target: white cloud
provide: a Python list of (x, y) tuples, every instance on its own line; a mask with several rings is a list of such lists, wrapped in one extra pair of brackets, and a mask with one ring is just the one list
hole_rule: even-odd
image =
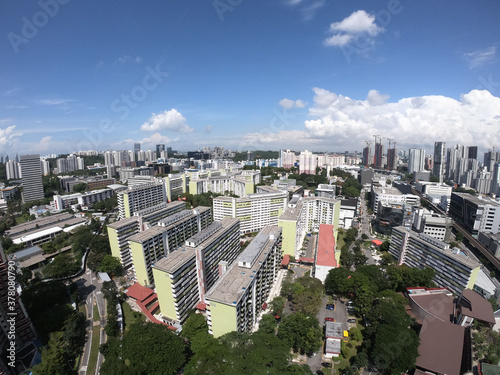
[(491, 63), (495, 60), (496, 54), (496, 46), (492, 46), (483, 50), (479, 50), (468, 53), (463, 54), (464, 59), (468, 61), (470, 69), (480, 67), (486, 64)]
[(38, 104), (46, 106), (51, 106), (64, 105), (74, 101), (69, 99), (64, 99), (55, 98), (51, 99), (43, 99), (38, 101)]
[(171, 131), (185, 133), (192, 132), (194, 129), (189, 126), (186, 122), (186, 119), (182, 115), (182, 114), (175, 109), (168, 110), (170, 111), (165, 110), (164, 112), (157, 114), (153, 114), (150, 119), (141, 126), (141, 130), (148, 131), (171, 130)]
[(171, 144), (174, 142), (178, 142), (179, 138), (171, 138), (164, 136), (159, 133), (155, 133), (150, 136), (139, 140), (135, 139), (127, 139), (113, 144), (111, 148), (118, 149), (132, 149), (134, 143), (140, 143), (143, 150), (154, 149), (156, 144)]
[(133, 63), (131, 62), (138, 64), (142, 62), (142, 58), (138, 56), (134, 58), (129, 55), (125, 55), (120, 57), (114, 62), (122, 65), (124, 65), (128, 63)]
[(285, 3), (292, 7), (298, 7), (305, 21), (311, 20), (315, 15), (318, 10), (323, 7), (327, 0), (289, 0)]
[(314, 88), (314, 106), (309, 109), (310, 119), (304, 122), (305, 127), (297, 130), (286, 130), (274, 132), (267, 128), (257, 133), (249, 133), (242, 138), (243, 145), (242, 149), (256, 145), (281, 148), (311, 149), (332, 151), (359, 150), (364, 146), (364, 140), (373, 140), (373, 135), (377, 134), (396, 140), (398, 149), (420, 146), (431, 150), (435, 141), (444, 141), (451, 145), (455, 144), (476, 145), (484, 149), (500, 145), (500, 98), (485, 90), (474, 90), (461, 96), (460, 100), (438, 95), (404, 98), (395, 102), (388, 102), (389, 97), (374, 90), (370, 91), (365, 100), (357, 100), (319, 88)]
[(300, 99), (295, 101), (290, 99), (284, 98), (279, 103), (279, 105), (286, 109), (297, 108), (304, 108), (306, 104), (305, 103), (304, 101), (300, 100)]
[(333, 34), (325, 40), (325, 45), (330, 46), (341, 47), (361, 39), (363, 46), (368, 46), (373, 43), (373, 38), (386, 30), (382, 27), (377, 25), (375, 16), (370, 14), (363, 10), (357, 10), (341, 21), (332, 23), (329, 30)]
[(4, 129), (0, 128), (0, 145), (8, 147), (13, 145), (17, 138), (18, 137), (22, 136), (22, 133), (16, 133), (15, 130), (16, 126), (15, 125), (11, 125)]

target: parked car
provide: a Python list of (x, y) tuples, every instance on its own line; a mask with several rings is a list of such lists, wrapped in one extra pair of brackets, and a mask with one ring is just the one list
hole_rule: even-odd
[(317, 370), (316, 373), (318, 375), (324, 375), (324, 372), (320, 371), (322, 370)]
[(326, 317), (325, 320), (325, 321), (329, 321), (334, 322), (335, 320), (334, 319), (330, 317)]
[(323, 367), (328, 368), (332, 367), (332, 364), (328, 362), (324, 362), (320, 365)]
[(333, 304), (327, 304), (326, 307), (327, 311), (328, 310), (334, 311), (335, 307), (335, 305)]
[(351, 323), (357, 323), (357, 320), (353, 318), (350, 318), (346, 320), (348, 321), (346, 322)]

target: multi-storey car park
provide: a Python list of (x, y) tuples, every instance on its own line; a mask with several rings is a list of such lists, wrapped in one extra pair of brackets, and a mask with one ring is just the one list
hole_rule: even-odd
[(219, 278), (221, 273), (218, 267), (226, 267), (232, 264), (240, 252), (241, 248), (239, 241), (239, 220), (232, 218), (225, 218), (220, 222), (216, 221), (205, 229), (188, 239), (182, 247), (157, 262), (152, 269), (162, 315), (170, 320), (183, 321), (187, 318), (188, 310), (193, 308), (199, 303), (205, 303), (205, 292), (210, 289)]
[(429, 267), (435, 270), (434, 282), (439, 286), (448, 288), (459, 295), (464, 289), (473, 289), (480, 270), (480, 264), (457, 251), (451, 250), (447, 244), (423, 233), (418, 233), (403, 227), (394, 227), (392, 230), (391, 241), (389, 252), (397, 259), (399, 265), (405, 264), (409, 267), (422, 269)]
[(207, 207), (200, 207), (193, 210), (185, 210), (178, 212), (159, 221), (157, 226), (154, 226), (144, 231), (131, 236), (128, 241), (132, 258), (132, 263), (136, 278), (139, 283), (144, 286), (154, 284), (153, 273), (151, 266), (164, 257), (174, 251), (180, 246), (189, 238), (209, 226), (212, 222), (211, 208)]
[(286, 192), (277, 192), (275, 193), (251, 194), (244, 198), (221, 197), (217, 197), (213, 199), (214, 220), (221, 220), (226, 217), (232, 217), (240, 219), (241, 225), (240, 230), (242, 234), (257, 232), (266, 226), (271, 225), (277, 225), (279, 217), (287, 207), (288, 195)]
[(216, 337), (232, 331), (245, 332), (250, 332), (256, 322), (263, 306), (276, 279), (282, 258), (281, 249), (281, 228), (274, 226), (267, 226), (259, 233), (233, 264), (215, 284), (205, 297), (207, 302), (209, 332)]

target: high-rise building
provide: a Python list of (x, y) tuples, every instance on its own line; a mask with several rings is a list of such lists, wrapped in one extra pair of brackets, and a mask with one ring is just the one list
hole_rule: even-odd
[(206, 304), (205, 295), (222, 275), (221, 268), (226, 268), (232, 265), (234, 261), (240, 253), (241, 247), (239, 240), (239, 220), (232, 218), (226, 218), (221, 221), (216, 221), (198, 233), (187, 239), (184, 245), (157, 262), (153, 267), (154, 280), (162, 314), (170, 319), (183, 322), (187, 317), (189, 310), (195, 307), (199, 303)]
[(435, 142), (434, 149), (434, 154), (433, 167), (432, 174), (438, 178), (441, 185), (444, 179), (445, 165), (445, 142)]
[(381, 143), (375, 143), (374, 165), (374, 168), (381, 169), (383, 166), (383, 144)]
[(469, 146), (468, 149), (468, 156), (466, 156), (470, 159), (476, 159), (477, 161), (478, 147), (479, 146)]
[(164, 183), (149, 183), (130, 188), (124, 191), (120, 191), (117, 195), (118, 201), (119, 215), (120, 219), (131, 217), (137, 211), (163, 203), (167, 202), (165, 187)]
[(214, 198), (213, 203), (214, 215), (214, 219), (219, 221), (226, 217), (230, 217), (239, 218), (241, 222), (241, 234), (256, 232), (269, 225), (278, 225), (278, 219), (286, 208), (288, 201), (288, 191), (280, 191), (275, 193), (263, 193), (249, 194), (246, 198), (218, 197)]
[(409, 150), (408, 169), (408, 173), (412, 173), (425, 170), (425, 150), (423, 149), (411, 148)]
[(316, 155), (311, 152), (307, 150), (304, 151), (299, 154), (299, 174), (303, 173), (310, 174), (316, 174), (317, 160), (317, 155)]
[(15, 285), (16, 268), (18, 268), (13, 261), (9, 261), (0, 244), (0, 352), (1, 356), (0, 361), (0, 374), (17, 374), (21, 372), (11, 366), (9, 371), (7, 372), (3, 362), (9, 353), (8, 350), (13, 346), (18, 361), (21, 357), (20, 352), (30, 341), (36, 338), (36, 334), (34, 329), (24, 307)]
[(387, 169), (390, 170), (395, 170), (397, 166), (397, 156), (395, 147), (387, 150)]
[(161, 152), (164, 151), (165, 151), (165, 145), (163, 144), (157, 144), (156, 147), (156, 158), (160, 158), (161, 156)]
[(373, 165), (373, 157), (371, 151), (371, 146), (369, 145), (366, 146), (368, 147), (363, 148), (363, 154), (362, 161), (363, 165), (364, 165), (368, 167), (372, 165)]
[(458, 295), (465, 289), (473, 289), (480, 269), (480, 263), (471, 259), (457, 251), (450, 250), (449, 245), (430, 236), (423, 233), (418, 233), (401, 226), (392, 228), (392, 231), (389, 251), (397, 260), (399, 265), (405, 264), (409, 267), (423, 269), (427, 267), (434, 269), (435, 273), (434, 281), (437, 286), (443, 287), (447, 287)]
[(293, 167), (295, 163), (295, 153), (289, 150), (283, 151), (285, 150), (280, 150), (280, 155), (279, 166), (285, 168), (285, 169), (289, 169)]
[(6, 176), (7, 180), (16, 179), (22, 178), (21, 177), (21, 171), (20, 164), (14, 160), (8, 160), (5, 165), (6, 169)]
[(136, 153), (140, 151), (141, 149), (141, 144), (139, 143), (134, 143), (134, 152)]
[(243, 332), (251, 332), (258, 319), (263, 305), (266, 301), (277, 277), (281, 262), (281, 228), (274, 226), (268, 226), (262, 229), (247, 247), (209, 291), (206, 295), (208, 318), (209, 332), (217, 337), (232, 331)]
[(20, 161), (22, 178), (23, 192), (22, 191), (23, 202), (27, 202), (35, 200), (41, 200), (44, 198), (44, 194), (42, 180), (42, 175), (40, 155), (38, 154), (34, 154), (32, 155), (23, 155), (20, 157)]

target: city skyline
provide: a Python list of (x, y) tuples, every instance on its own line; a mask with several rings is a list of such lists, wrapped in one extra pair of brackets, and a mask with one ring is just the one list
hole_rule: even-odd
[(394, 139), (399, 151), (419, 146), (431, 154), (436, 142), (478, 146), (479, 154), (500, 143), (500, 83), (498, 53), (500, 27), (495, 17), (500, 9), (498, 2), (487, 1), (478, 6), (468, 1), (422, 2), (400, 1), (335, 4), (321, 0), (285, 0), (266, 2), (234, 2), (218, 1), (199, 4), (189, 1), (178, 4), (151, 3), (146, 6), (132, 2), (79, 3), (56, 0), (47, 0), (29, 4), (10, 2), (0, 5), (1, 62), (0, 117), (0, 154), (7, 155), (38, 153), (69, 153), (82, 150), (132, 149), (137, 142), (146, 150), (160, 143), (183, 152), (217, 144), (236, 151), (289, 149), (319, 151), (360, 151), (375, 134)]

